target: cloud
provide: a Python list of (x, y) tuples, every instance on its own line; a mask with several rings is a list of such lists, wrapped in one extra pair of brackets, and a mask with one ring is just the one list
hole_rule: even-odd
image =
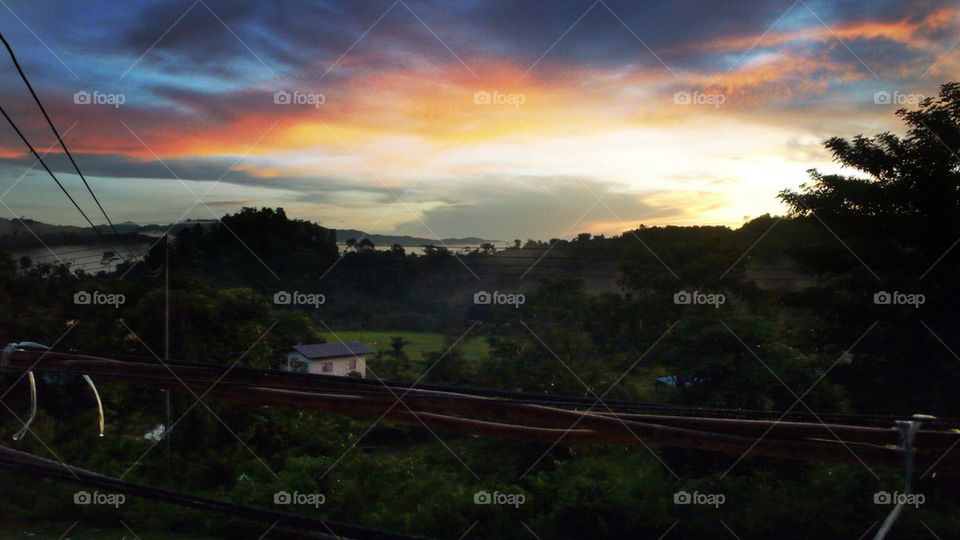
[[(827, 158), (816, 142), (829, 136), (896, 128), (891, 109), (873, 105), (872, 94), (879, 90), (935, 94), (938, 80), (955, 74), (960, 52), (946, 53), (957, 32), (957, 6), (947, 1), (892, 2), (750, 2), (583, 0), (552, 2), (407, 0), (406, 5), (387, 0), (232, 1), (121, 3), (104, 0), (49, 7), (27, 2), (10, 5), (50, 48), (15, 24), (10, 34), (49, 111), (63, 131), (74, 125), (66, 139), (87, 175), (105, 180), (104, 190), (122, 190), (132, 179), (165, 182), (174, 174), (190, 181), (223, 180), (217, 208), (256, 199), (241, 188), (257, 191), (266, 203), (294, 205), (292, 213), (354, 226), (405, 227), (426, 235), (415, 214), (442, 235), (559, 236), (594, 199), (572, 175), (580, 175), (599, 193), (612, 187), (607, 204), (631, 227), (641, 221), (682, 222), (742, 215), (747, 205), (768, 209), (775, 192)], [(9, 65), (0, 64), (0, 99), (42, 151), (54, 141)], [(11, 130), (0, 127), (0, 165), (15, 176), (32, 162)], [(74, 91), (123, 92), (127, 103), (117, 108), (73, 104)], [(575, 227), (594, 232), (620, 230), (621, 223), (599, 204)], [(272, 100), (276, 91), (322, 93), (326, 101), (321, 107), (278, 105)], [(723, 107), (679, 106), (672, 101), (675, 91), (723, 94)], [(473, 98), (476, 91), (524, 96), (523, 107), (478, 106)], [(50, 166), (68, 176), (72, 167), (54, 150)], [(398, 193), (412, 187), (404, 203), (383, 215)], [(74, 79), (53, 54), (79, 75)], [(939, 59), (923, 82), (916, 79)]]
[(642, 223), (685, 221), (691, 208), (679, 199), (656, 204), (646, 201), (656, 197), (656, 193), (636, 193), (628, 191), (625, 186), (593, 180), (564, 177), (516, 177), (511, 178), (480, 178), (451, 182), (444, 188), (431, 189), (444, 202), (423, 212), (422, 220), (411, 220), (397, 227), (398, 233), (440, 238), (476, 235), (479, 230), (490, 239), (511, 240), (517, 237), (546, 239), (557, 237), (569, 238), (580, 232), (616, 234)]
[[(162, 163), (154, 160), (138, 160), (125, 155), (107, 154), (91, 154), (73, 153), (75, 159), (86, 176), (106, 178), (177, 179), (214, 181), (222, 178), (228, 182), (248, 184), (260, 183), (258, 179), (242, 171), (233, 170), (225, 176), (233, 160), (202, 158), (166, 160)], [(75, 174), (74, 168), (65, 155), (59, 152), (52, 152), (43, 159), (55, 174)], [(0, 157), (0, 163), (21, 170), (35, 163), (33, 156), (21, 156), (6, 158)], [(38, 164), (34, 168), (42, 172), (42, 167)]]

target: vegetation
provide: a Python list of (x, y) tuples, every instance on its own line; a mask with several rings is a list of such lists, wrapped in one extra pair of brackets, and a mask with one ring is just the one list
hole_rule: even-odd
[[(345, 342), (350, 341), (359, 341), (376, 351), (385, 353), (393, 349), (394, 338), (399, 338), (404, 342), (402, 349), (413, 361), (419, 363), (418, 368), (423, 368), (422, 363), (428, 352), (442, 349), (447, 338), (442, 334), (438, 333), (403, 331), (374, 331), (336, 330), (332, 333), (324, 333), (323, 337), (325, 341), (335, 343), (341, 340)], [(465, 338), (461, 344), (461, 348), (466, 359), (472, 362), (478, 362), (488, 357), (489, 347), (483, 337), (476, 338)]]
[[(960, 162), (951, 149), (960, 145), (960, 85), (950, 84), (916, 110), (898, 112), (908, 128), (904, 138), (887, 134), (826, 142), (838, 160), (866, 178), (812, 174), (809, 185), (780, 195), (792, 211), (788, 217), (762, 216), (735, 230), (719, 227), (644, 227), (610, 239), (583, 234), (572, 241), (526, 242), (498, 252), (491, 245), (458, 255), (437, 245), (418, 255), (358, 242), (339, 254), (332, 230), (286, 217), (282, 210), (247, 209), (207, 228), (185, 228), (170, 245), (158, 244), (142, 264), (121, 267), (116, 275), (78, 275), (65, 267), (0, 264), (0, 336), (5, 342), (27, 340), (110, 353), (161, 355), (165, 353), (164, 311), (169, 300), (171, 357), (265, 367), (275, 365), (292, 343), (333, 338), (365, 341), (378, 351), (370, 367), (382, 377), (530, 392), (784, 411), (802, 394), (804, 404), (816, 412), (960, 415), (958, 317), (960, 262)], [(139, 482), (266, 506), (278, 489), (325, 493), (326, 505), (295, 510), (372, 527), (454, 539), (466, 532), (488, 538), (557, 538), (659, 537), (670, 529), (679, 538), (715, 538), (728, 526), (743, 538), (862, 537), (890, 508), (873, 502), (873, 492), (899, 490), (903, 472), (852, 466), (802, 464), (642, 446), (558, 447), (428, 433), (421, 429), (312, 413), (234, 406), (173, 395), (173, 433), (157, 446), (143, 436), (165, 420), (164, 393), (117, 384), (101, 384), (107, 411), (107, 437), (95, 436), (93, 409), (79, 379), (42, 377), (36, 436), (17, 447)], [(81, 519), (115, 531), (120, 520), (137, 530), (249, 537), (249, 525), (133, 500), (117, 511), (84, 508)], [(13, 524), (78, 515), (70, 486), (44, 482), (44, 490), (17, 474), (3, 472), (0, 504)], [(899, 537), (949, 536), (960, 529), (958, 486), (949, 480), (927, 475), (914, 484), (928, 503), (906, 511), (897, 522)], [(672, 504), (677, 490), (723, 493), (731, 504), (701, 508)], [(122, 293), (126, 301), (117, 307), (73, 304), (73, 294), (87, 289)], [(526, 503), (518, 507), (472, 504), (480, 489), (525, 495)], [(278, 290), (324, 294), (322, 306), (274, 303)], [(473, 303), (480, 290), (524, 295), (522, 304)], [(921, 304), (883, 303), (882, 292), (924, 295)], [(21, 383), (5, 399), (12, 412), (26, 409), (26, 390)], [(770, 276), (773, 269), (808, 279), (781, 286)], [(21, 425), (8, 417), (0, 433), (7, 440)], [(664, 375), (675, 384), (656, 383)]]

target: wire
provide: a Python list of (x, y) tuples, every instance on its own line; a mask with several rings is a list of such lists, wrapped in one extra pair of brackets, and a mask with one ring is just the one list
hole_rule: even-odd
[(347, 538), (359, 540), (411, 540), (417, 537), (380, 531), (276, 510), (195, 496), (170, 490), (129, 482), (73, 466), (60, 463), (6, 447), (0, 445), (0, 467), (17, 472), (23, 472), (77, 484), (99, 487), (122, 493), (165, 502), (189, 508), (226, 515), (232, 517), (262, 523), (291, 532), (321, 538)]
[(10, 117), (1, 105), (0, 112), (27, 146), (46, 171), (54, 180), (70, 201), (85, 219), (97, 233), (98, 235), (102, 235), (90, 219), (69, 193), (60, 181), (43, 160), (39, 154)]
[[(48, 124), (64, 152), (67, 156), (93, 199), (104, 216), (115, 235), (119, 237), (119, 233), (87, 181), (66, 145), (47, 112), (20, 65), (9, 43), (4, 36), (0, 32), (0, 40), (7, 50), (22, 80), (25, 84)], [(97, 226), (93, 226), (95, 230)]]
[[(385, 391), (386, 386), (393, 390), (405, 391), (412, 388), (446, 394), (450, 400), (473, 397), (496, 398), (516, 403), (537, 404), (568, 407), (588, 407), (597, 401), (593, 398), (572, 396), (526, 393), (484, 388), (428, 384), (414, 384), (404, 381), (359, 379), (237, 366), (230, 370), (223, 364), (192, 362), (173, 359), (162, 363), (173, 368), (181, 368), (219, 377), (226, 370), (238, 380), (278, 388), (325, 391), (338, 388), (348, 388), (352, 390)], [(700, 406), (603, 400), (606, 405), (617, 412), (645, 412), (741, 419), (807, 419), (813, 421), (819, 419), (840, 423), (889, 427), (897, 420), (910, 420), (912, 415), (819, 414), (815, 416), (806, 413), (722, 408)], [(161, 365), (159, 361), (151, 357), (93, 352), (81, 352), (54, 348), (43, 354), (48, 366), (50, 361), (104, 360), (139, 365)], [(960, 428), (960, 419), (932, 418), (924, 421), (925, 425), (946, 428)], [(39, 353), (17, 349), (12, 354), (19, 356), (36, 357)]]
[[(855, 463), (861, 461), (895, 467), (903, 461), (903, 450), (892, 443), (897, 439), (896, 429), (823, 424), (819, 421), (800, 424), (778, 420), (758, 422), (752, 421), (611, 414), (604, 415), (594, 412), (596, 401), (589, 408), (565, 409), (549, 405), (514, 403), (504, 400), (468, 394), (460, 390), (441, 392), (411, 387), (398, 389), (378, 381), (278, 372), (272, 378), (253, 373), (262, 371), (224, 366), (184, 366), (177, 363), (133, 363), (73, 354), (12, 349), (4, 370), (35, 369), (41, 371), (91, 374), (134, 384), (206, 395), (238, 404), (331, 412), (366, 418), (381, 418), (476, 436), (486, 436), (551, 444), (561, 440), (575, 444), (633, 444), (644, 441), (670, 447), (742, 455), (746, 452), (772, 458), (833, 463)], [(960, 432), (927, 429), (919, 434), (922, 443), (920, 457), (924, 465), (936, 466), (946, 475), (960, 472), (956, 459), (940, 460), (944, 453), (960, 440)]]
[[(594, 404), (595, 399), (570, 396), (555, 396), (488, 389), (426, 384), (413, 384), (406, 382), (358, 379), (236, 366), (228, 370), (225, 364), (196, 363), (173, 360), (165, 361), (162, 368), (156, 359), (119, 355), (99, 356), (54, 350), (40, 352), (18, 349), (11, 352), (12, 362), (23, 362), (23, 367), (31, 365), (43, 356), (41, 364), (47, 369), (55, 370), (62, 369), (70, 370), (81, 364), (106, 369), (100, 374), (129, 372), (132, 366), (137, 372), (169, 375), (168, 367), (186, 377), (204, 377), (217, 379), (229, 371), (227, 382), (280, 389), (323, 391), (345, 390), (354, 393), (378, 393), (414, 390), (452, 401), (474, 398), (496, 398), (507, 402), (569, 407), (582, 407)], [(777, 419), (784, 417), (781, 412), (628, 402), (610, 400), (604, 402), (615, 410), (633, 412), (677, 413), (698, 417)], [(878, 425), (888, 428), (897, 420), (911, 419), (911, 416), (877, 415), (823, 414), (819, 418), (841, 423), (865, 425)], [(931, 418), (924, 421), (925, 425), (943, 428), (954, 428), (960, 425), (960, 419)]]

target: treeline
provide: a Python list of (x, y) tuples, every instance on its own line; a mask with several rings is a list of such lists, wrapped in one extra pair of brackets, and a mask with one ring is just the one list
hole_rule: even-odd
[[(317, 340), (330, 329), (428, 329), (449, 335), (449, 344), (421, 359), (407, 358), (403, 343), (394, 343), (370, 363), (373, 370), (391, 377), (530, 392), (733, 408), (960, 417), (959, 317), (960, 291), (960, 85), (949, 84), (914, 111), (899, 111), (908, 134), (830, 140), (826, 147), (858, 176), (812, 174), (808, 185), (780, 194), (789, 215), (760, 217), (735, 230), (721, 227), (644, 227), (610, 239), (593, 236), (454, 254), (437, 245), (422, 255), (361, 245), (340, 254), (332, 231), (270, 209), (245, 209), (208, 228), (191, 228), (154, 247), (145, 261), (110, 275), (88, 276), (61, 266), (39, 265), (18, 273), (9, 258), (0, 260), (0, 340), (32, 340), (68, 348), (154, 356), (180, 359), (271, 366), (291, 342)], [(165, 395), (115, 383), (103, 388), (110, 432), (102, 440), (94, 432), (95, 415), (81, 381), (42, 377), (36, 436), (21, 445), (39, 455), (53, 447), (66, 461), (137, 481), (266, 505), (277, 490), (327, 493), (328, 504), (315, 512), (334, 519), (430, 536), (456, 538), (473, 526), (477, 537), (528, 538), (518, 518), (545, 538), (659, 537), (665, 530), (689, 538), (715, 538), (719, 521), (746, 538), (859, 537), (891, 509), (874, 503), (873, 493), (899, 489), (903, 471), (852, 466), (785, 464), (748, 457), (731, 465), (728, 456), (653, 448), (542, 446), (444, 435), (442, 444), (421, 429), (370, 425), (335, 416), (197, 403), (193, 396), (173, 396), (173, 410), (184, 418), (172, 433), (169, 452), (143, 437), (165, 419)], [(929, 502), (904, 512), (896, 523), (904, 538), (960, 529), (956, 482), (926, 473), (913, 486)], [(4, 519), (47, 520), (77, 512), (67, 491), (41, 490), (5, 472)], [(122, 515), (147, 527), (194, 531), (198, 525), (227, 537), (243, 527), (169, 509), (132, 507)], [(701, 512), (671, 501), (677, 490), (725, 493), (731, 504)], [(530, 503), (519, 509), (472, 504), (477, 489), (523, 493)], [(291, 290), (325, 295), (322, 306), (276, 304), (272, 295)], [(478, 362), (466, 359), (458, 342), (474, 335), (488, 340), (491, 354)], [(75, 294), (94, 290), (124, 296), (115, 306), (75, 302)], [(30, 396), (21, 384), (6, 397), (11, 411), (25, 410)], [(513, 303), (499, 303), (478, 292), (513, 293)], [(95, 508), (90, 514), (107, 524), (119, 515)], [(11, 418), (0, 434), (6, 438), (21, 426)], [(773, 286), (803, 279), (804, 286)]]

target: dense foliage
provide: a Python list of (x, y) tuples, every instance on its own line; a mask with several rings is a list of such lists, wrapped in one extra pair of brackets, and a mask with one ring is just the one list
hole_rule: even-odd
[[(810, 185), (781, 194), (792, 215), (758, 218), (735, 230), (721, 227), (644, 227), (610, 239), (582, 234), (572, 241), (522, 242), (498, 252), (491, 246), (456, 254), (439, 245), (413, 255), (398, 245), (384, 251), (360, 239), (339, 254), (332, 231), (270, 209), (246, 209), (209, 227), (184, 228), (171, 243), (158, 242), (143, 263), (121, 267), (116, 274), (91, 276), (48, 265), (18, 267), (0, 258), (0, 337), (4, 342), (29, 340), (88, 350), (273, 367), (293, 343), (335, 339), (338, 329), (426, 330), (447, 335), (447, 346), (414, 358), (401, 336), (384, 345), (370, 362), (370, 376), (531, 392), (762, 410), (959, 415), (957, 318), (960, 222), (960, 163), (952, 149), (960, 148), (960, 86), (951, 84), (913, 111), (900, 111), (908, 133), (826, 142), (839, 161), (867, 178), (812, 174)], [(294, 509), (345, 522), (436, 537), (529, 538), (656, 538), (667, 532), (685, 538), (719, 538), (733, 531), (740, 538), (862, 537), (890, 510), (873, 502), (873, 492), (900, 490), (902, 471), (792, 463), (638, 445), (606, 447), (549, 446), (434, 434), (418, 428), (305, 412), (231, 406), (178, 393), (172, 395), (172, 430), (161, 440), (144, 436), (167, 423), (164, 393), (104, 382), (108, 433), (97, 438), (90, 399), (77, 379), (41, 378), (41, 411), (33, 436), (16, 447), (131, 480), (269, 507), (277, 490), (325, 493), (326, 505)], [(7, 524), (82, 521), (118, 531), (121, 520), (136, 530), (253, 537), (249, 525), (137, 500), (117, 509), (73, 506), (71, 486), (32, 481), (4, 471), (0, 503)], [(915, 485), (928, 502), (904, 513), (897, 525), (898, 537), (950, 536), (960, 530), (957, 487), (941, 477), (925, 476)], [(727, 502), (718, 508), (675, 505), (672, 496), (679, 490), (725, 494)], [(472, 504), (478, 489), (523, 494), (527, 502), (518, 508)], [(122, 306), (75, 305), (74, 293), (95, 290), (125, 295)], [(525, 295), (520, 305), (475, 305), (472, 296), (483, 290)], [(279, 290), (324, 294), (319, 307), (274, 303)], [(873, 296), (884, 291), (926, 295), (920, 306), (876, 303)], [(464, 339), (486, 339), (490, 352), (480, 360), (463, 354)], [(26, 389), (20, 383), (4, 398), (11, 411), (25, 411)], [(717, 299), (713, 304), (681, 301), (684, 293)], [(21, 424), (9, 417), (1, 427), (6, 440)]]

